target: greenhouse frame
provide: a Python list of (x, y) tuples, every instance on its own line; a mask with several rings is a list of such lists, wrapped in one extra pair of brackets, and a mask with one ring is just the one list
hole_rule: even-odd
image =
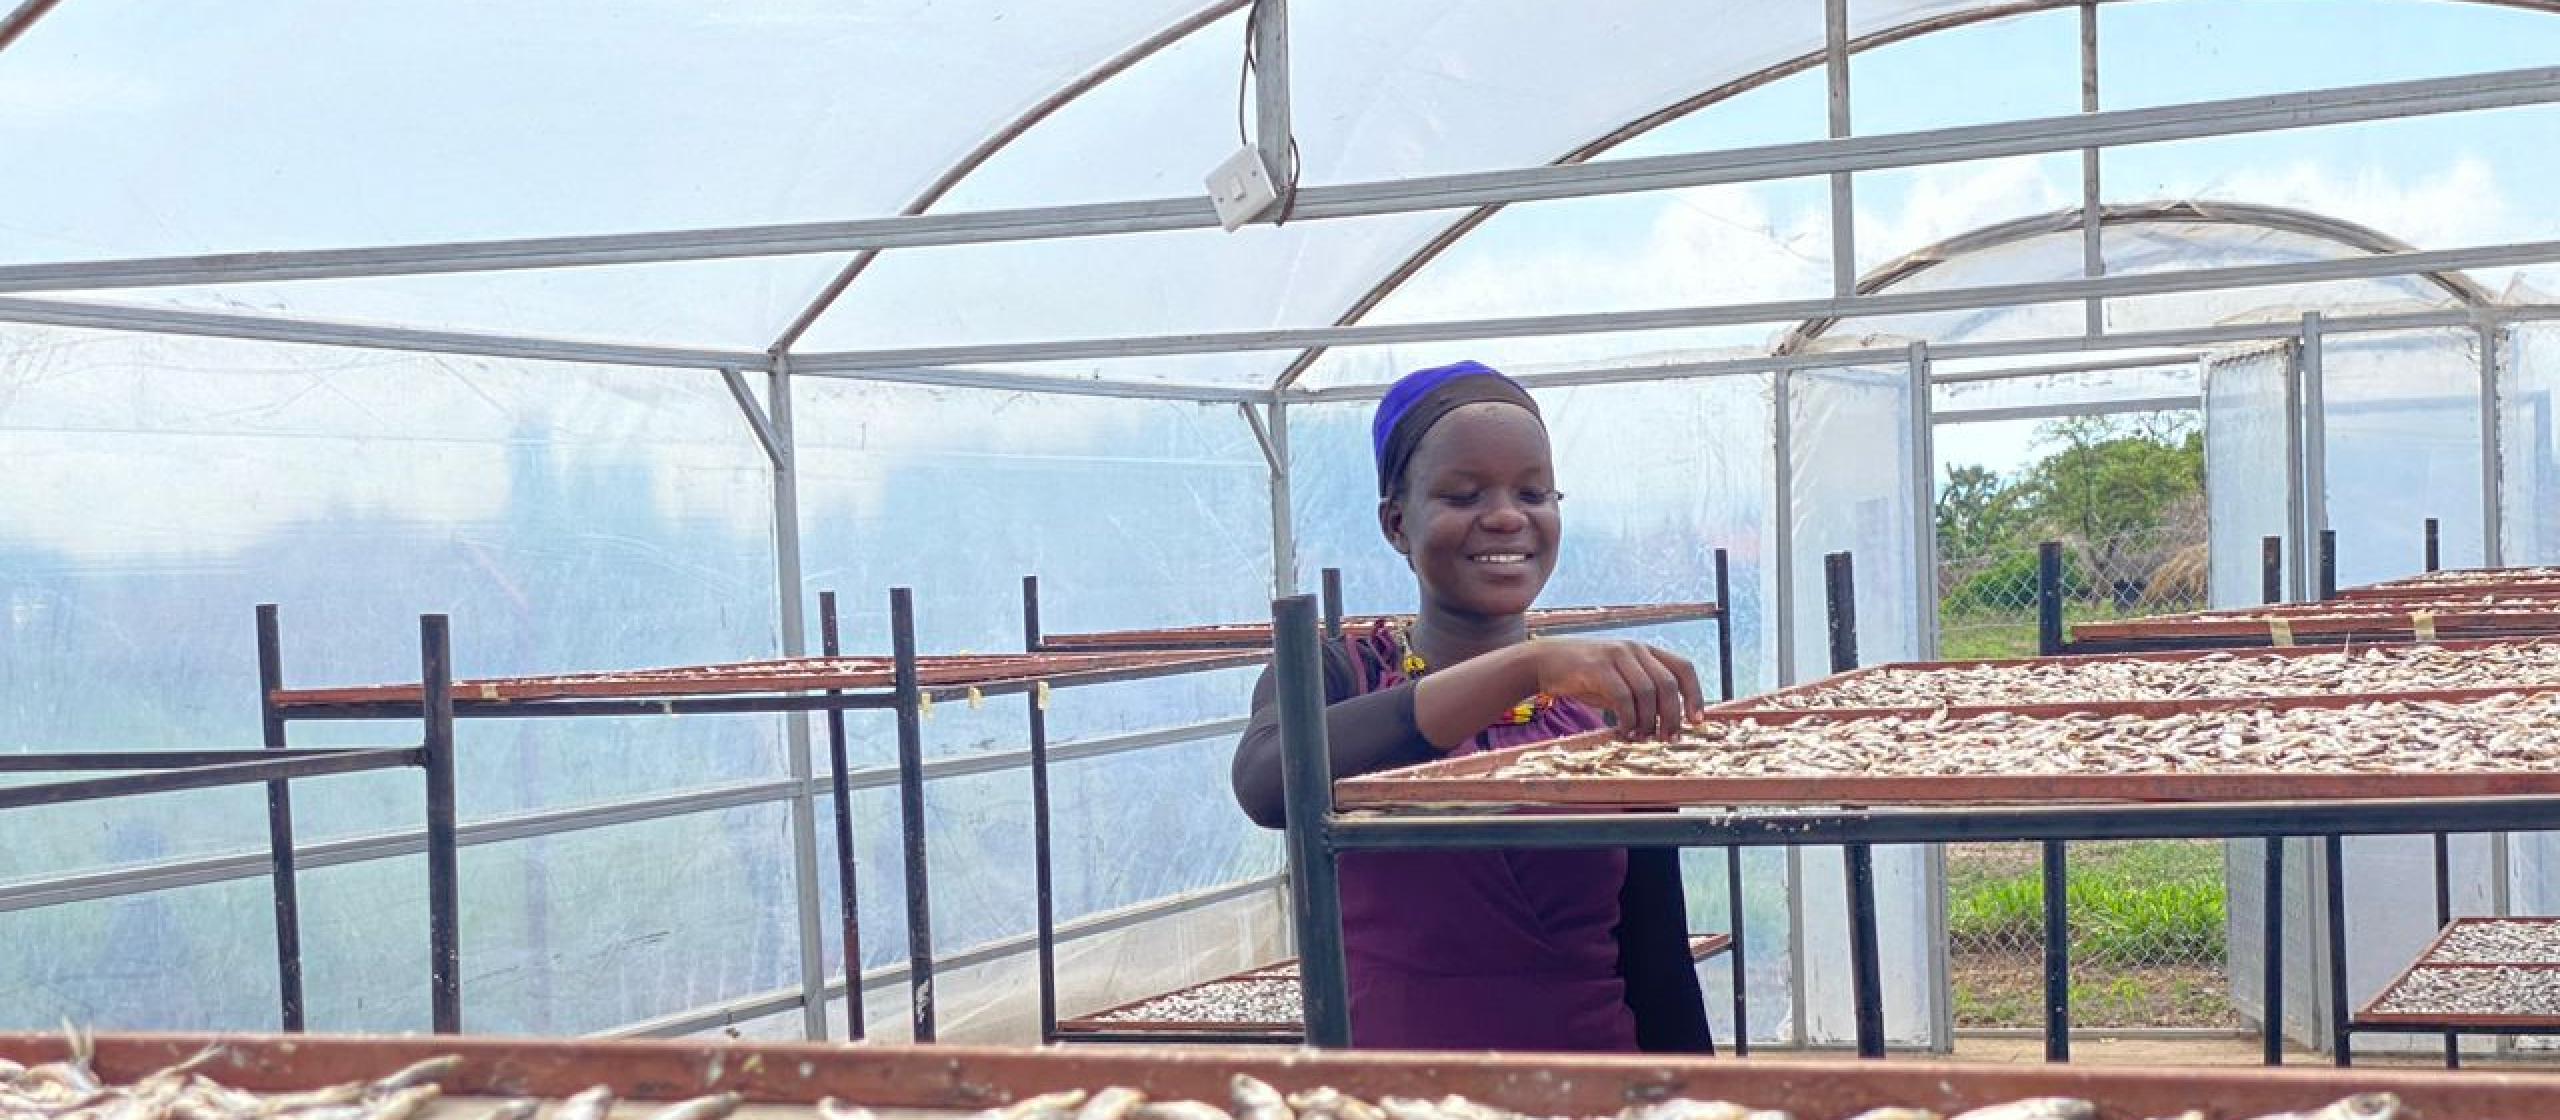
[[(2560, 211), (2527, 202), (2498, 238), (2451, 243), (2287, 198), (2163, 192), (2119, 156), (2292, 135), (2410, 138), (2446, 120), (2496, 121), (2523, 151), (2560, 133), (2560, 66), (2419, 59), (2420, 75), (2114, 107), (2100, 69), (2117, 18), (2160, 24), (2257, 0), (1850, 0), (1565, 6), (1514, 0), (1406, 7), (1255, 0), (1117, 0), (1026, 12), (997, 0), (834, 13), (817, 4), (340, 13), (317, 1), (190, 18), (194, 39), (107, 0), (24, 0), (0, 20), (0, 208), (13, 232), (0, 261), (0, 751), (240, 746), (256, 741), (252, 605), (279, 603), (288, 679), (333, 685), (414, 676), (416, 615), (449, 612), (464, 676), (806, 655), (817, 592), (843, 596), (849, 648), (886, 649), (888, 587), (910, 585), (930, 652), (1018, 649), (1018, 577), (1041, 576), (1054, 623), (1090, 629), (1249, 621), (1334, 566), (1355, 609), (1400, 608), (1410, 580), (1374, 537), (1366, 410), (1400, 371), (1475, 355), (1513, 372), (1547, 404), (1578, 542), (1550, 597), (1560, 602), (1702, 601), (1715, 548), (1735, 558), (1737, 673), (1753, 692), (1825, 673), (1822, 557), (1853, 553), (1869, 662), (1937, 652), (1935, 496), (1941, 426), (2172, 410), (2203, 417), (2216, 606), (2257, 601), (2259, 540), (2284, 539), (2292, 598), (2315, 583), (2311, 542), (2334, 530), (2345, 582), (2414, 572), (2420, 521), (2440, 520), (2450, 565), (2560, 564)], [(845, 1035), (830, 787), (808, 717), (797, 715), (474, 725), (461, 749), (466, 1013), (476, 1033)], [(1062, 1000), (1088, 1010), (1262, 963), (1288, 944), (1281, 847), (1235, 813), (1224, 779), (1252, 670), (1060, 694)], [(238, 1029), (272, 1022), (265, 818), (253, 791), (206, 791), (162, 804), (0, 813), (0, 990), (18, 990), (21, 1021)], [(947, 1037), (1021, 1041), (1031, 1029), (1019, 714), (957, 709), (933, 719), (936, 874)], [(425, 1023), (423, 901), (407, 865), (425, 850), (406, 785), (351, 775), (300, 806), (314, 1025), (411, 1030)], [(1703, 299), (1580, 306), (1529, 274), (1505, 296), (1502, 240), (1611, 243), (1576, 208), (1764, 189), (1817, 219), (1804, 239), (1769, 224), (1741, 236), (1805, 267), (1782, 281), (1706, 274)], [(1949, 36), (2002, 31), (2052, 40), (2078, 105), (1897, 129), (1860, 127), (1863, 60)], [(1754, 1039), (1826, 1047), (1849, 1034), (1843, 942), (1837, 849), (1751, 853), (1779, 956), (1753, 988)], [(1876, 852), (1894, 1044), (1951, 1045), (1941, 857), (1916, 846)], [(2071, 166), (2073, 192), (1962, 227), (1863, 240), (1860, 198), (1882, 176), (2044, 159)], [(867, 954), (851, 968), (866, 990), (903, 985), (897, 817), (879, 728), (855, 720)], [(2466, 843), (2459, 892), (2473, 912), (2548, 910), (2557, 833)], [(2363, 0), (2505, 37), (2512, 52), (2560, 47), (2560, 1)], [(2435, 927), (2371, 889), (2350, 980), (2378, 986)], [(1240, 230), (1224, 230), (1201, 177), (1241, 146), (1278, 194)], [(1767, 114), (1781, 96), (1819, 107), (1795, 132), (1700, 143), (1719, 109)], [(2360, 883), (2424, 857), (2392, 837), (2346, 845)], [(313, 728), (297, 745), (367, 744), (410, 734), (394, 721)], [(13, 70), (95, 81), (11, 107)], [(1721, 923), (1721, 868), (1691, 865), (1700, 928)], [(2304, 979), (2298, 1033), (2319, 1044), (2322, 994)], [(580, 97), (629, 98), (627, 119), (589, 122)], [(1712, 648), (1701, 626), (1648, 633), (1691, 654)], [(895, 1000), (871, 1000), (874, 1035), (900, 1030)]]

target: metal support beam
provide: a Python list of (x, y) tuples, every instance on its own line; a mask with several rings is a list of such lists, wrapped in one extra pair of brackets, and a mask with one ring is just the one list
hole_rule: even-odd
[(1934, 385), (1959, 384), (2125, 370), (2156, 369), (2193, 365), (2206, 356), (2200, 352), (2191, 351), (2161, 356), (2143, 356), (2054, 363), (1997, 369), (1947, 373), (1933, 372), (1931, 380)]
[(817, 353), (794, 359), (796, 371), (837, 371), (996, 363), (1103, 359), (1663, 330), (1971, 310), (2104, 297), (2112, 298), (2368, 279), (2478, 268), (2514, 267), (2560, 261), (2560, 240), (2452, 249), (2387, 252), (2344, 258), (2259, 265), (2189, 269), (2066, 280), (1681, 308), (1333, 327), (1316, 327)]
[(4, 17), (0, 17), (0, 50), (4, 50), (27, 32), (39, 20), (58, 4), (59, 0), (25, 0)]
[(947, 367), (923, 368), (868, 368), (857, 370), (811, 369), (805, 359), (793, 359), (793, 372), (800, 376), (949, 388), (981, 389), (1120, 399), (1162, 400), (1192, 403), (1267, 403), (1276, 397), (1270, 389), (1176, 383), (1133, 382)]
[(1270, 405), (1267, 425), (1258, 427), (1257, 432), (1266, 438), (1266, 452), (1273, 457), (1269, 483), (1272, 542), (1272, 584), (1274, 597), (1281, 598), (1295, 594), (1297, 561), (1294, 531), (1294, 513), (1291, 480), (1291, 460), (1286, 406), (1276, 402)]
[(1782, 687), (1796, 683), (1794, 536), (1792, 469), (1792, 371), (1780, 368), (1772, 376), (1772, 419), (1773, 493), (1771, 509), (1773, 596), (1774, 604), (1768, 624), (1774, 636), (1777, 684)]
[(1935, 414), (1935, 423), (1949, 425), (1958, 424), (2087, 416), (2098, 416), (2197, 410), (2203, 408), (2203, 396), (2188, 394), (2172, 396), (2135, 398), (2095, 404), (2065, 404), (1943, 411)]
[[(1835, 139), (1846, 138), (1853, 132), (1851, 112), (1851, 71), (1848, 44), (1848, 0), (1825, 0), (1825, 68), (1828, 91), (1828, 135)], [(1854, 295), (1859, 271), (1856, 260), (1854, 190), (1851, 173), (1836, 170), (1829, 177), (1833, 291), (1836, 296)]]
[(741, 372), (734, 368), (722, 368), (720, 372), (724, 382), (748, 423), (752, 432), (767, 455), (770, 465), (779, 471), (788, 467), (788, 456), (763, 407), (755, 399)]
[(1912, 481), (1912, 562), (1915, 657), (1925, 660), (1937, 657), (1939, 621), (1937, 615), (1935, 510), (1934, 425), (1929, 376), (1930, 360), (1928, 343), (1912, 342), (1907, 350), (1908, 466)]
[(2327, 527), (2324, 366), (2324, 322), (2321, 313), (2311, 312), (2302, 316), (2300, 423), (2302, 434), (2302, 526), (2296, 553), (2304, 564), (2304, 599), (2317, 598), (2318, 543)]
[[(1308, 188), (1298, 194), (1294, 220), (1337, 219), (1536, 200), (1572, 198), (1985, 159), (2560, 102), (2560, 67), (2539, 67), (2442, 78), (1763, 147)], [(0, 266), (0, 291), (62, 291), (725, 259), (1217, 228), (1218, 218), (1205, 195), (1092, 204), (711, 229)]]
[[(786, 715), (786, 754), (789, 777), (796, 788), (789, 804), (804, 1035), (813, 1041), (827, 1038), (824, 951), (824, 909), (821, 891), (815, 801), (818, 796), (809, 722), (805, 711)], [(788, 361), (776, 361), (768, 373), (767, 433), (773, 438), (773, 533), (780, 643), (785, 657), (803, 656), (807, 650), (798, 503), (792, 375)]]
[(701, 369), (727, 367), (761, 370), (768, 367), (768, 357), (761, 352), (614, 344), (483, 332), (431, 330), (291, 318), (21, 298), (0, 298), (0, 321), (81, 329), (117, 330), (301, 344), (659, 368)]
[[(2081, 205), (2084, 277), (2105, 276), (2102, 218), (2102, 149), (2090, 147), (2081, 150), (2082, 178)], [(2099, 41), (2099, 18), (2097, 0), (2083, 0), (2079, 10), (2081, 85), (2081, 108), (2084, 115), (2100, 112)], [(2105, 334), (2105, 305), (2103, 299), (2091, 298), (2085, 304), (2084, 330), (2091, 335)]]
[(1291, 119), (1291, 107), (1287, 0), (1252, 0), (1248, 19), (1255, 98), (1255, 130), (1253, 141), (1267, 174), (1282, 194), (1274, 215), (1285, 217), (1288, 211), (1297, 157)]
[(2481, 499), (2484, 567), (2504, 566), (2503, 483), (2504, 458), (2500, 380), (2503, 354), (2512, 336), (2494, 323), (2482, 322), (2476, 327), (2481, 356), (2479, 388), (2481, 467)]
[(2305, 349), (2298, 336), (2289, 347), (2290, 359), (2284, 386), (2285, 450), (2287, 478), (2286, 501), (2287, 515), (2284, 546), (2281, 552), (2289, 561), (2287, 572), (2287, 598), (2296, 601), (2308, 600), (2308, 558), (2312, 551), (2304, 531), (2306, 515), (2305, 490), (2305, 454), (2303, 400)]

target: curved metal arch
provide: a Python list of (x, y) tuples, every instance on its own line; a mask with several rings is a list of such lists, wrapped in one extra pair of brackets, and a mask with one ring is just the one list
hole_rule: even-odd
[[(1550, 161), (1550, 165), (1563, 166), (1586, 162), (1654, 130), (1723, 101), (1824, 64), (1824, 52), (1816, 51), (1754, 72), (1707, 89), (1636, 118)], [(1431, 262), (1506, 207), (1496, 204), (1474, 208), (1437, 233), (1352, 303), (1332, 325), (1355, 326)], [(1918, 20), (1852, 38), (1846, 46), (1850, 54), (1993, 20), (2081, 6), (2084, 0), (2014, 0), (2008, 3)], [(1318, 346), (1300, 352), (1275, 379), (1274, 390), (1289, 389), (1327, 350)], [(2560, 15), (2560, 0), (2456, 0), (2460, 2)], [(2119, 3), (2125, 0), (2087, 0), (2094, 3)]]
[[(2368, 253), (2413, 252), (2416, 247), (2371, 227), (2307, 210), (2253, 203), (2227, 202), (2155, 201), (2102, 207), (2098, 213), (2101, 227), (2165, 224), (2230, 225), (2291, 233)], [(1951, 260), (2040, 237), (2081, 232), (2083, 219), (2080, 207), (1993, 223), (1943, 240), (1873, 268), (1854, 285), (1858, 296), (1878, 293)], [(2467, 308), (2494, 305), (2495, 297), (2463, 272), (2429, 272), (2420, 274)], [(1839, 323), (1836, 317), (1807, 320), (1790, 331), (1772, 353), (1782, 356), (1799, 353)]]

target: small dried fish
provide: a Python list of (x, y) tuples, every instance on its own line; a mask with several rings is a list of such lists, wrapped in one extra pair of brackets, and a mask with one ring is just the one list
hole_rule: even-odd
[(878, 1120), (870, 1110), (831, 1096), (822, 1099), (816, 1106), (822, 1120)]
[(1235, 1074), (1231, 1080), (1231, 1101), (1236, 1120), (1295, 1120), (1295, 1114), (1282, 1094), (1268, 1084), (1245, 1074)]
[(1226, 1110), (1204, 1102), (1194, 1101), (1149, 1102), (1132, 1113), (1133, 1120), (1235, 1120)]
[(433, 1082), (397, 1089), (371, 1106), (364, 1120), (410, 1120), (441, 1094), (441, 1087)]
[(1895, 1107), (1883, 1107), (1859, 1114), (1851, 1120), (1943, 1120), (1940, 1114), (1926, 1109)]
[(616, 1093), (607, 1085), (597, 1085), (572, 1095), (555, 1109), (550, 1120), (605, 1120), (616, 1100)]
[(2097, 1110), (2091, 1102), (2072, 1098), (2047, 1097), (2026, 1099), (1968, 1111), (1957, 1115), (1953, 1120), (2096, 1120)]
[(676, 1103), (656, 1113), (652, 1120), (724, 1120), (738, 1109), (744, 1099), (737, 1092), (719, 1092)]
[(521, 1098), (503, 1102), (484, 1115), (483, 1120), (532, 1120), (538, 1113), (541, 1102), (535, 1099)]
[(454, 1055), (445, 1055), (422, 1060), (371, 1083), (370, 1093), (377, 1096), (389, 1094), (422, 1084), (439, 1083), (460, 1067), (462, 1059)]
[(1076, 1120), (1125, 1120), (1137, 1109), (1146, 1103), (1146, 1096), (1140, 1091), (1123, 1087), (1111, 1087), (1099, 1091), (1086, 1101), (1076, 1115)]
[(1679, 1098), (1629, 1108), (1621, 1113), (1622, 1120), (1789, 1120), (1787, 1113), (1761, 1110), (1726, 1101), (1707, 1101)]
[(983, 1120), (1071, 1120), (1080, 1106), (1089, 1098), (1084, 1090), (1067, 1090), (1034, 1096), (977, 1114)]
[(2402, 1120), (2413, 1115), (2406, 1110), (2395, 1095), (2387, 1093), (2367, 1093), (2348, 1097), (2311, 1111), (2280, 1114), (2256, 1118), (2256, 1120)]
[(1321, 1087), (1290, 1095), (1288, 1102), (1303, 1120), (1387, 1120), (1385, 1112), (1377, 1106), (1329, 1087)]

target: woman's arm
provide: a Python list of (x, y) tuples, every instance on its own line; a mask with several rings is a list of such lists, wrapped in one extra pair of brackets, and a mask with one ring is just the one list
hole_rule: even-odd
[(1634, 1016), (1639, 1049), (1649, 1052), (1714, 1054), (1714, 1046), (1695, 969), (1688, 950), (1689, 931), (1677, 849), (1630, 849), (1620, 900), (1621, 918), (1616, 932), (1620, 950), (1619, 972), (1626, 985), (1626, 999)]
[[(1357, 696), (1350, 657), (1337, 643), (1325, 643), (1321, 652), (1326, 700), (1326, 727), (1332, 774), (1337, 779), (1427, 761), (1437, 753), (1415, 723), (1415, 686), (1409, 683)], [(1233, 759), (1231, 781), (1236, 799), (1251, 820), (1265, 828), (1285, 827), (1280, 731), (1274, 674), (1267, 667), (1255, 685), (1251, 718)]]

